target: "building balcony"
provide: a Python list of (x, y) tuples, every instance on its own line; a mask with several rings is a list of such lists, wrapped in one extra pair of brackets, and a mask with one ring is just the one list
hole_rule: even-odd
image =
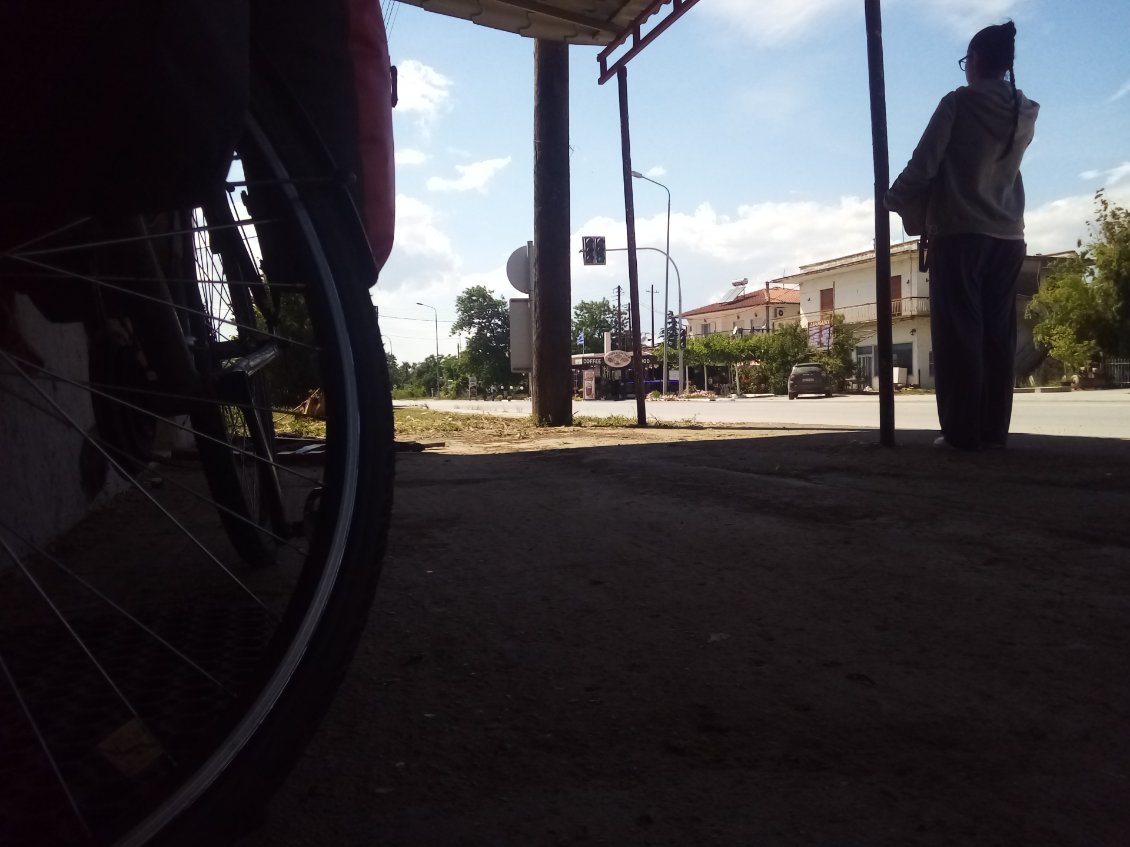
[[(841, 315), (846, 325), (877, 323), (877, 303), (869, 303), (813, 313), (805, 313), (809, 324), (829, 323), (833, 315)], [(893, 320), (930, 316), (929, 297), (909, 297), (891, 301), (891, 312)]]

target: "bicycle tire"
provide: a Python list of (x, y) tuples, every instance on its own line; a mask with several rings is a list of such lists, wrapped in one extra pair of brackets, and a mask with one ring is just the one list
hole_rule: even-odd
[[(374, 595), (391, 511), (394, 456), (391, 407), (384, 353), (366, 281), (353, 278), (354, 246), (344, 234), (358, 231), (335, 178), (303, 187), (293, 176), (331, 172), (298, 117), (260, 92), (238, 154), (247, 165), (272, 176), (253, 190), (270, 213), (254, 223), (261, 238), (269, 227), (286, 249), (285, 264), (298, 257), (304, 279), (295, 284), (312, 325), (327, 417), (318, 508), (301, 554), (260, 576), (264, 602), (275, 612), (268, 635), (256, 636), (255, 656), (236, 655), (225, 637), (208, 632), (210, 649), (224, 651), (213, 665), (240, 669), (220, 708), (210, 703), (222, 697), (210, 689), (206, 724), (161, 737), (155, 728), (172, 724), (163, 711), (183, 707), (185, 696), (159, 679), (134, 680), (137, 657), (111, 658), (110, 640), (139, 622), (162, 636), (179, 632), (177, 615), (201, 615), (197, 606), (230, 589), (223, 575), (209, 573), (206, 587), (193, 582), (204, 569), (199, 552), (164, 549), (162, 557), (147, 557), (127, 531), (96, 533), (123, 499), (141, 501), (154, 495), (141, 484), (111, 497), (52, 550), (13, 533), (18, 514), (0, 525), (0, 539), (19, 570), (0, 586), (14, 605), (21, 596), (8, 584), (18, 579), (59, 592), (73, 574), (46, 574), (76, 534), (93, 535), (109, 548), (100, 563), (90, 564), (88, 546), (77, 561), (67, 560), (88, 581), (103, 578), (99, 568), (115, 554), (143, 557), (135, 575), (144, 582), (143, 566), (175, 566), (163, 560), (180, 556), (195, 568), (182, 584), (130, 584), (114, 560), (109, 589), (141, 604), (109, 637), (100, 631), (102, 606), (92, 600), (84, 607), (69, 596), (56, 605), (80, 609), (67, 623), (112, 683), (140, 704), (133, 717), (104, 738), (89, 730), (81, 751), (51, 752), (57, 736), (51, 725), (69, 722), (71, 709), (109, 709), (106, 696), (80, 690), (77, 665), (41, 653), (64, 646), (77, 653), (66, 633), (42, 634), (57, 622), (48, 613), (0, 632), (1, 690), (8, 679), (6, 716), (29, 717), (14, 746), (32, 759), (37, 742), (47, 751), (35, 767), (44, 772), (70, 769), (66, 779), (27, 779), (24, 759), (8, 756), (0, 775), (11, 803), (21, 798), (20, 778), (39, 787), (32, 802), (58, 820), (73, 811), (80, 822), (57, 820), (57, 843), (115, 845), (224, 843), (238, 835), (250, 809), (265, 802), (314, 731), (350, 661)], [(157, 757), (129, 780), (130, 800), (106, 811), (113, 801), (68, 775), (102, 766), (130, 744)], [(13, 398), (51, 418), (68, 417), (31, 390), (38, 379), (113, 401), (116, 395), (57, 372), (29, 376), (35, 363), (0, 349), (0, 360), (21, 383)], [(180, 546), (198, 543), (221, 564), (238, 571), (225, 524), (242, 518), (214, 502), (207, 532), (186, 524)], [(205, 432), (193, 404), (211, 401), (206, 392), (169, 399), (159, 385), (152, 402), (167, 423), (189, 411), (192, 438), (231, 451), (230, 435)], [(27, 843), (26, 817), (7, 833), (8, 843)], [(156, 494), (185, 469), (173, 462)], [(278, 599), (272, 580), (279, 574), (292, 577)], [(44, 718), (19, 711), (27, 704), (51, 713)], [(192, 675), (166, 656), (170, 674)], [(271, 287), (285, 287), (291, 280), (276, 274)], [(294, 360), (306, 354), (304, 344), (293, 343)], [(61, 423), (88, 439), (73, 419)], [(6, 259), (27, 265), (27, 256), (12, 253)], [(50, 828), (42, 812), (31, 824)], [(214, 602), (226, 615), (227, 594)], [(127, 672), (111, 681), (110, 668)], [(51, 843), (39, 828), (37, 843)], [(274, 257), (263, 247), (264, 266)], [(0, 804), (0, 822), (11, 807)], [(43, 501), (29, 496), (28, 509)]]

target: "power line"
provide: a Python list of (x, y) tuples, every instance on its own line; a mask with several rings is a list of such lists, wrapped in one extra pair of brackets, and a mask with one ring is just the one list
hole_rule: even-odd
[[(409, 317), (397, 316), (386, 314), (378, 311), (378, 315), (380, 320), (388, 319), (393, 320), (424, 321), (430, 323), (434, 323), (435, 319)], [(453, 323), (456, 321), (449, 319), (439, 319), (439, 322), (446, 323)]]
[(382, 332), (381, 334), (383, 338), (395, 338), (405, 340), (419, 340), (432, 341), (434, 336), (423, 336), (401, 335), (393, 334)]

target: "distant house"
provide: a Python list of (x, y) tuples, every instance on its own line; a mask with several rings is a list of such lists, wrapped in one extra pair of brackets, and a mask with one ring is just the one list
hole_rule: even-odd
[(740, 287), (730, 299), (687, 311), (682, 314), (687, 323), (688, 336), (703, 336), (715, 333), (724, 333), (733, 335), (770, 332), (782, 323), (796, 323), (800, 313), (800, 294), (796, 288), (770, 284), (750, 290), (748, 284)]
[[(775, 280), (769, 284), (795, 287), (799, 293), (800, 323), (807, 327), (813, 346), (826, 346), (829, 340), (828, 328), (833, 314), (840, 315), (856, 332), (855, 360), (865, 382), (872, 383), (875, 375), (877, 303), (875, 250), (859, 253), (801, 266), (800, 273)], [(918, 239), (891, 245), (891, 274), (885, 293), (889, 298), (892, 317), (892, 363), (907, 386), (934, 387), (934, 372), (930, 320), (929, 273), (920, 272), (918, 262)], [(1039, 278), (1051, 262), (1067, 254), (1029, 255), (1025, 260), (1019, 281), (1016, 307), (1018, 314), (1017, 373), (1029, 373), (1044, 357), (1032, 345), (1031, 325), (1024, 320), (1024, 310), (1028, 300), (1038, 289)]]
[[(876, 385), (877, 299), (875, 250), (870, 250), (800, 266), (799, 273), (766, 282), (762, 288), (742, 283), (730, 299), (684, 312), (691, 337), (722, 333), (733, 335), (771, 331), (785, 324), (798, 323), (807, 328), (812, 347), (828, 346), (832, 315), (840, 315), (856, 334), (855, 362), (864, 384)], [(929, 272), (919, 271), (917, 239), (891, 245), (890, 278), (883, 294), (889, 298), (892, 320), (892, 363), (903, 385), (934, 387), (934, 369), (930, 321)], [(1026, 256), (1019, 281), (1017, 296), (1018, 332), (1016, 363), (1018, 378), (1032, 372), (1045, 356), (1033, 346), (1031, 324), (1023, 317), (1028, 300), (1038, 291), (1040, 279), (1050, 264), (1071, 253)]]

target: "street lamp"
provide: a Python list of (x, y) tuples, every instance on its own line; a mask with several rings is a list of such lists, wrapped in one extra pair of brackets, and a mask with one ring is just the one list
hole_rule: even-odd
[(436, 385), (436, 398), (438, 399), (440, 395), (440, 385), (441, 381), (440, 372), (439, 346), (438, 341), (439, 337), (438, 330), (438, 312), (435, 307), (417, 301), (416, 305), (423, 307), (432, 309), (435, 317), (435, 337), (436, 351), (435, 355), (437, 380)]
[[(667, 225), (665, 253), (668, 259), (665, 265), (664, 315), (665, 335), (662, 389), (662, 394), (666, 394), (668, 375), (667, 352), (669, 342), (666, 323), (668, 311), (669, 287), (671, 196), (669, 188), (663, 184), (634, 170), (630, 172), (634, 178), (641, 179), (652, 183), (664, 189), (667, 193), (668, 200), (667, 209)], [(683, 353), (681, 345), (679, 351), (679, 378), (678, 385), (680, 395), (683, 389)], [(682, 318), (681, 283), (679, 289), (679, 327), (681, 330)]]

